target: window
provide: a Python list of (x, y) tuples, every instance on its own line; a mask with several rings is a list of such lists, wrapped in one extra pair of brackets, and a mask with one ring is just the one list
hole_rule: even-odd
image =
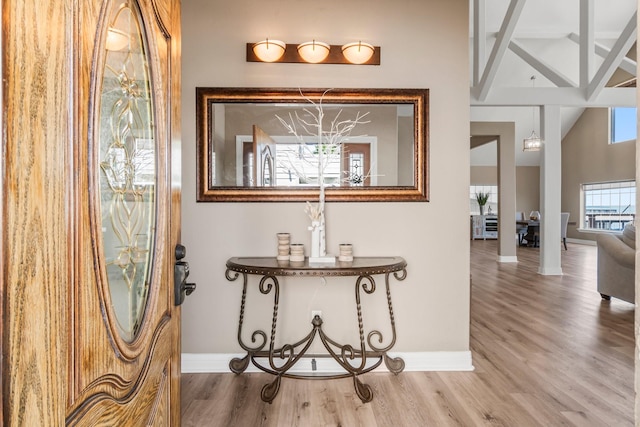
[[(319, 177), (318, 164), (320, 152), (317, 144), (276, 143), (277, 173), (277, 179), (278, 185), (295, 186), (317, 186)], [(343, 185), (343, 181), (341, 177), (340, 162), (340, 146), (325, 146), (323, 152), (323, 162), (324, 166), (323, 173), (324, 181), (326, 186), (338, 186)]]
[(583, 215), (584, 221), (582, 227), (585, 229), (615, 231), (621, 231), (627, 223), (634, 221), (635, 213), (635, 200), (636, 190), (635, 181), (620, 181), (618, 182), (611, 182), (584, 184), (582, 186), (584, 214)]
[(610, 140), (612, 144), (626, 141), (635, 140), (637, 136), (637, 109), (633, 107), (618, 107), (610, 109)]
[(498, 215), (498, 186), (494, 185), (470, 185), (470, 213), (473, 215), (480, 215), (480, 210), (478, 204), (476, 200), (476, 194), (481, 192), (485, 193), (489, 193), (489, 198), (486, 205), (485, 204), (484, 214), (492, 213)]
[[(318, 166), (319, 148), (310, 137), (308, 142), (301, 144), (294, 138), (285, 136), (274, 136), (270, 142), (260, 143), (254, 147), (253, 136), (245, 135), (237, 135), (236, 140), (238, 149), (236, 162), (244, 166), (236, 169), (236, 181), (238, 186), (318, 186)], [(374, 137), (359, 137), (338, 145), (325, 145), (323, 152), (323, 161), (325, 165), (323, 172), (325, 186), (377, 186), (377, 166), (375, 162), (375, 152), (378, 140)], [(254, 150), (258, 155), (258, 161), (254, 160)]]

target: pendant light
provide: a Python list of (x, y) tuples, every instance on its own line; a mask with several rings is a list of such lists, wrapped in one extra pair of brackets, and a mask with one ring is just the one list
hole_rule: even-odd
[[(534, 128), (535, 126), (535, 111), (536, 107), (534, 105), (532, 108), (532, 131), (529, 137), (528, 137), (523, 140), (523, 151), (540, 151), (543, 141), (536, 133)], [(535, 80), (536, 78), (534, 74), (531, 78), (532, 84), (532, 88), (535, 88)]]

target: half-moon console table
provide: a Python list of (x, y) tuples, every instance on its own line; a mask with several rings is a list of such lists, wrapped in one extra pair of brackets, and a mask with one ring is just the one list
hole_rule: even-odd
[[(239, 374), (246, 370), (250, 361), (259, 369), (276, 376), (274, 380), (262, 387), (261, 400), (271, 403), (278, 393), (282, 377), (301, 379), (353, 378), (356, 393), (363, 402), (370, 402), (374, 396), (370, 386), (361, 382), (357, 377), (376, 368), (383, 362), (392, 373), (397, 374), (404, 370), (405, 364), (401, 357), (391, 358), (386, 354), (396, 342), (396, 332), (389, 278), (391, 274), (400, 282), (406, 278), (406, 261), (400, 257), (355, 257), (352, 262), (337, 262), (333, 265), (319, 264), (309, 264), (308, 259), (298, 263), (277, 261), (275, 257), (233, 257), (226, 262), (226, 279), (235, 282), (242, 274), (243, 287), (238, 328), (238, 343), (248, 353), (245, 357), (232, 359), (229, 365), (232, 372)], [(278, 277), (316, 277), (355, 276), (355, 300), (359, 333), (359, 345), (339, 344), (326, 335), (322, 329), (323, 319), (316, 314), (311, 322), (313, 328), (308, 335), (296, 342), (275, 347), (276, 333), (279, 305), (280, 285)], [(273, 314), (269, 340), (264, 330), (256, 330), (251, 333), (251, 342), (258, 345), (247, 344), (243, 339), (243, 323), (249, 275), (262, 276), (259, 282), (259, 291), (265, 295), (273, 293)], [(365, 338), (361, 302), (361, 291), (372, 295), (376, 290), (375, 275), (384, 275), (387, 302), (392, 336), (387, 346), (377, 347), (383, 343), (383, 334), (377, 330), (370, 330)], [(330, 355), (346, 372), (334, 375), (313, 375), (293, 374), (288, 372), (306, 353), (317, 335)], [(258, 358), (266, 360), (263, 364)]]

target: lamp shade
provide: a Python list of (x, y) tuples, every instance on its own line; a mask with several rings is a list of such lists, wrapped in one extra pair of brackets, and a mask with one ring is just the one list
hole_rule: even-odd
[(254, 44), (252, 49), (257, 58), (264, 62), (272, 62), (276, 61), (281, 58), (284, 53), (286, 48), (286, 44), (279, 40), (271, 40), (268, 39), (261, 41)]
[(373, 55), (375, 50), (373, 46), (367, 43), (363, 43), (359, 41), (360, 42), (349, 43), (342, 46), (342, 52), (344, 56), (350, 63), (357, 64), (362, 64), (367, 62)]
[(305, 61), (309, 63), (318, 63), (323, 61), (328, 55), (330, 51), (330, 47), (327, 43), (320, 42), (313, 40), (313, 41), (300, 44), (297, 48), (300, 56)]

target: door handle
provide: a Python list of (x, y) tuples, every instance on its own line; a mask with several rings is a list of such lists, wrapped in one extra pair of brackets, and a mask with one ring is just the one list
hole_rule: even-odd
[(195, 291), (196, 287), (196, 283), (187, 283), (187, 279), (189, 275), (189, 263), (181, 260), (186, 256), (186, 249), (182, 244), (177, 244), (175, 250), (175, 254), (176, 262), (174, 266), (174, 303), (177, 307), (184, 302), (185, 296), (189, 295)]

